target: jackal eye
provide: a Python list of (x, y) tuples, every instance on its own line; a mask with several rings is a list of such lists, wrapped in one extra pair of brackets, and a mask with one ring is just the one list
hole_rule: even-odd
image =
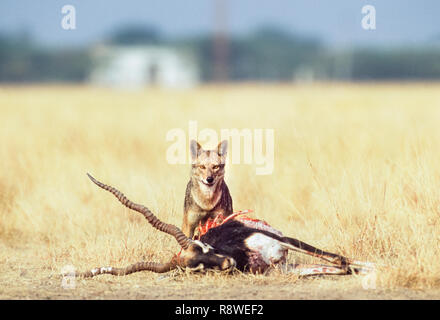
[(219, 169), (219, 166), (218, 165), (214, 165), (213, 168), (215, 170)]
[(203, 165), (200, 165), (199, 168), (201, 169), (205, 169), (207, 168)]

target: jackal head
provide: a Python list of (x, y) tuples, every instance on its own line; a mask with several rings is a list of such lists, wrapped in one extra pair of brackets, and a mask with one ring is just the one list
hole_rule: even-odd
[(228, 141), (226, 140), (220, 142), (215, 150), (204, 150), (196, 140), (192, 140), (190, 144), (190, 148), (192, 159), (192, 165), (191, 176), (201, 183), (209, 187), (215, 186), (218, 182), (223, 180), (225, 172), (225, 164)]

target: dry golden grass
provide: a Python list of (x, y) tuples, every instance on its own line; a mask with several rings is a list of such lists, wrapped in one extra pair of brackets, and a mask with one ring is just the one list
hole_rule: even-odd
[[(64, 265), (70, 264), (81, 270), (104, 265), (122, 266), (142, 259), (164, 261), (179, 249), (170, 237), (153, 230), (140, 215), (121, 206), (112, 196), (91, 183), (84, 173), (89, 172), (102, 181), (118, 188), (132, 200), (146, 205), (164, 221), (181, 226), (184, 191), (189, 175), (189, 165), (169, 165), (165, 157), (170, 143), (165, 140), (166, 132), (173, 128), (188, 129), (188, 120), (197, 120), (199, 129), (208, 128), (273, 128), (275, 132), (275, 169), (272, 175), (257, 176), (252, 165), (228, 165), (227, 181), (237, 210), (253, 208), (255, 217), (263, 219), (286, 234), (327, 250), (355, 258), (380, 263), (377, 286), (384, 288), (406, 287), (424, 289), (440, 287), (439, 245), (440, 241), (440, 84), (385, 84), (379, 85), (322, 84), (311, 86), (269, 86), (249, 85), (199, 88), (189, 91), (146, 90), (141, 92), (123, 92), (83, 87), (2, 87), (0, 91), (0, 267), (14, 265), (17, 271), (0, 284), (0, 291), (7, 295), (14, 282), (14, 274), (27, 267), (58, 273)], [(206, 276), (206, 281), (220, 286), (235, 282), (266, 283), (260, 276), (229, 276)], [(143, 274), (129, 277), (142, 277), (153, 284), (155, 275)], [(189, 284), (198, 276), (181, 276), (181, 282)], [(89, 281), (103, 281), (111, 276), (103, 276)], [(125, 279), (112, 280), (118, 284)], [(292, 254), (290, 259), (300, 258)]]

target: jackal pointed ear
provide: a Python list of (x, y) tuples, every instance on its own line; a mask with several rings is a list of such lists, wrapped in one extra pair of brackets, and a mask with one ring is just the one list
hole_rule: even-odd
[(226, 156), (228, 144), (228, 141), (227, 140), (223, 140), (223, 141), (219, 143), (218, 148), (217, 146), (218, 151), (217, 151), (220, 156)]
[(190, 145), (190, 150), (192, 159), (196, 159), (200, 152), (202, 148), (200, 144), (196, 141), (195, 140), (191, 140)]

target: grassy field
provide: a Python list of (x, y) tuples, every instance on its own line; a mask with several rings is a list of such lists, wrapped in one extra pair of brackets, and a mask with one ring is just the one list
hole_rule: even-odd
[[(200, 128), (273, 129), (275, 133), (274, 172), (269, 175), (256, 175), (254, 165), (228, 165), (226, 179), (233, 198), (235, 210), (254, 209), (253, 215), (266, 221), (286, 234), (326, 250), (361, 260), (375, 261), (379, 265), (375, 286), (386, 298), (401, 297), (385, 294), (392, 291), (421, 293), (431, 297), (440, 289), (440, 84), (328, 84), (293, 86), (245, 85), (200, 88), (188, 91), (147, 90), (139, 92), (120, 91), (83, 87), (0, 87), (0, 299), (17, 298), (223, 298), (234, 297), (230, 290), (241, 290), (240, 298), (351, 298), (375, 296), (374, 291), (362, 290), (362, 278), (356, 276), (306, 280), (279, 274), (269, 276), (237, 274), (230, 276), (216, 274), (200, 275), (181, 274), (164, 279), (147, 272), (118, 278), (106, 275), (78, 282), (75, 290), (62, 289), (57, 275), (65, 265), (72, 265), (78, 270), (107, 265), (122, 266), (142, 260), (165, 261), (180, 249), (172, 238), (152, 229), (142, 216), (123, 207), (109, 194), (92, 184), (86, 177), (86, 172), (124, 192), (130, 199), (148, 206), (161, 220), (181, 226), (184, 192), (189, 176), (189, 165), (171, 165), (166, 160), (166, 152), (171, 143), (165, 140), (168, 131), (177, 127), (187, 132), (189, 120), (196, 120)], [(313, 292), (329, 292), (338, 287), (345, 295), (337, 296), (313, 295)], [(289, 261), (307, 261), (296, 254), (289, 254)], [(302, 288), (303, 296), (291, 296), (296, 288)], [(211, 294), (203, 294), (210, 287)]]

